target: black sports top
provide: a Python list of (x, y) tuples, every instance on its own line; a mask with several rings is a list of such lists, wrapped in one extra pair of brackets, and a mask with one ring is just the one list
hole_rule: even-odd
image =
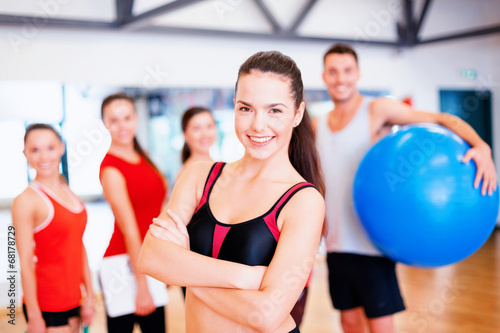
[(307, 187), (314, 187), (311, 183), (304, 182), (294, 185), (282, 195), (269, 211), (262, 215), (247, 221), (235, 224), (227, 224), (217, 221), (213, 215), (208, 203), (211, 191), (223, 168), (226, 163), (218, 162), (213, 165), (211, 169), (205, 185), (203, 195), (196, 211), (187, 227), (190, 238), (191, 251), (216, 258), (253, 266), (259, 265), (268, 266), (274, 255), (280, 233), (276, 222), (281, 210), (291, 197), (300, 190)]

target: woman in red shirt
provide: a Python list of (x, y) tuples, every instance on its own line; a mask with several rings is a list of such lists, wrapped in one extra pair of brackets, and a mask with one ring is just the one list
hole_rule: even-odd
[[(59, 173), (59, 166), (65, 148), (60, 136), (51, 126), (44, 124), (33, 124), (27, 128), (24, 140), (24, 153), (30, 166), (36, 170), (35, 180), (29, 184), (28, 188), (14, 200), (12, 207), (12, 217), (20, 260), (22, 285), (24, 293), (23, 308), (28, 324), (28, 333), (63, 332), (78, 333), (80, 324), (80, 315), (85, 326), (89, 325), (94, 313), (94, 297), (86, 253), (82, 239), (87, 220), (87, 215), (84, 205), (71, 191), (66, 182)], [(81, 285), (83, 281), (87, 296), (82, 304)]]
[[(117, 94), (106, 97), (102, 103), (101, 112), (103, 123), (109, 131), (112, 141), (109, 149), (100, 166), (100, 179), (105, 199), (109, 202), (115, 218), (114, 232), (104, 256), (103, 265), (106, 265), (106, 259), (115, 256), (127, 254), (136, 284), (135, 305), (131, 313), (120, 315), (111, 315), (110, 308), (107, 308), (107, 320), (108, 332), (124, 333), (133, 331), (134, 323), (138, 322), (141, 327), (142, 332), (165, 332), (165, 313), (164, 306), (156, 306), (153, 298), (154, 294), (148, 287), (146, 276), (137, 272), (136, 268), (139, 251), (151, 221), (160, 213), (166, 197), (167, 189), (166, 182), (151, 160), (138, 144), (136, 137), (137, 117), (135, 111), (133, 98), (125, 94)], [(129, 287), (119, 288), (112, 286), (104, 291), (105, 300), (109, 301), (111, 295), (106, 292), (112, 289), (116, 292), (126, 292)]]

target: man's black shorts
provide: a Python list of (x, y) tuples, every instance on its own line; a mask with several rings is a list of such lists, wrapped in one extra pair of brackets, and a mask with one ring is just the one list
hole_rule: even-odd
[(331, 299), (335, 308), (339, 310), (347, 310), (362, 306), (368, 318), (375, 318), (393, 314), (405, 309), (404, 303), (399, 288), (395, 268), (395, 263), (386, 257), (369, 256), (345, 253), (328, 253), (327, 258), (329, 273), (329, 283)]

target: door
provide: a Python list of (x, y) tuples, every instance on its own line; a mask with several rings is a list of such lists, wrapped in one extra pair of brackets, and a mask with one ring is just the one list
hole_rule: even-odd
[(440, 108), (442, 112), (446, 112), (458, 116), (472, 126), (482, 139), (491, 146), (493, 151), (491, 108), (492, 103), (491, 98), (491, 92), (487, 90), (440, 90)]

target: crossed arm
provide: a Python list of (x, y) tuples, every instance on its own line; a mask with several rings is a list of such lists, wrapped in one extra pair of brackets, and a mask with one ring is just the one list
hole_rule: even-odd
[[(139, 261), (139, 269), (148, 274), (165, 282), (188, 286), (197, 297), (214, 311), (240, 324), (262, 331), (275, 331), (287, 318), (306, 282), (312, 268), (320, 238), (324, 212), (324, 200), (315, 189), (307, 188), (295, 194), (282, 211), (279, 218), (283, 222), (276, 252), (268, 268), (264, 270), (260, 267), (252, 267), (207, 257), (190, 251), (185, 221), (189, 221), (195, 209), (198, 199), (201, 195), (190, 191), (186, 178), (191, 176), (182, 176), (175, 188), (167, 208), (171, 213), (165, 211), (151, 228), (142, 249)], [(189, 197), (196, 199), (190, 203)], [(162, 265), (154, 265), (162, 261)], [(201, 174), (206, 175), (208, 170)]]
[(324, 217), (324, 203), (320, 194), (313, 188), (301, 190), (291, 199), (282, 211), (284, 221), (275, 255), (264, 275), (259, 290), (245, 290), (210, 288), (192, 288), (192, 292), (207, 305), (219, 314), (246, 326), (250, 326), (258, 331), (273, 332), (284, 322), (297, 300), (305, 285), (315, 261), (315, 257), (320, 238), (322, 225)]
[[(214, 259), (189, 251), (186, 225), (190, 220), (196, 209), (197, 204), (202, 197), (204, 178), (209, 172), (212, 163), (197, 163), (185, 171), (176, 183), (166, 208), (160, 215), (157, 220), (174, 233), (171, 239), (177, 238), (175, 242), (163, 240), (152, 236), (151, 230), (147, 234), (139, 257), (138, 270), (168, 284), (174, 285), (207, 287), (238, 288), (246, 289), (259, 287), (263, 271), (245, 265)], [(177, 224), (168, 211), (173, 211), (177, 221), (184, 221)], [(183, 232), (177, 231), (177, 225), (182, 228)]]

